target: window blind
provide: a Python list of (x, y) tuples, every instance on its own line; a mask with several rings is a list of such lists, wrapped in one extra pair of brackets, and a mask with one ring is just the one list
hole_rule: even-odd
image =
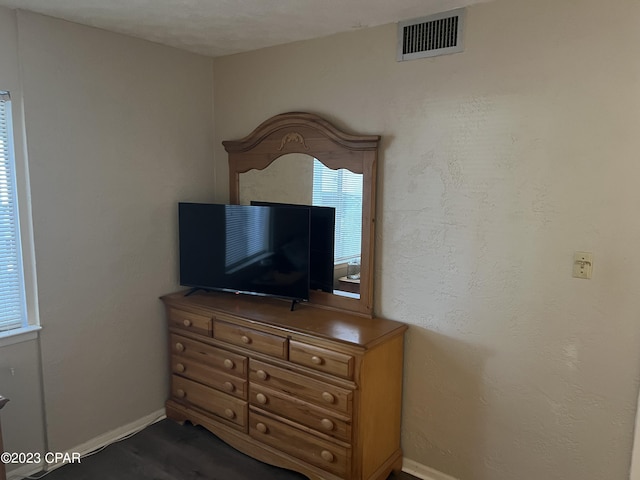
[(313, 179), (313, 196), (312, 201), (313, 205), (334, 207), (336, 211), (335, 246), (334, 258), (336, 263), (342, 263), (361, 257), (362, 207), (362, 191), (363, 181), (362, 174), (356, 174), (345, 169), (333, 170), (328, 168), (318, 160), (314, 158)]
[(8, 92), (0, 91), (0, 332), (22, 327), (26, 322), (22, 262), (19, 236), (18, 215), (16, 192), (15, 169), (12, 144), (11, 115), (11, 109), (10, 96)]
[(258, 208), (251, 210), (234, 208), (233, 206), (226, 208), (226, 240), (225, 267), (229, 269), (233, 268), (245, 262), (251, 258), (268, 251), (270, 242), (267, 225), (270, 220), (268, 209), (264, 208)]

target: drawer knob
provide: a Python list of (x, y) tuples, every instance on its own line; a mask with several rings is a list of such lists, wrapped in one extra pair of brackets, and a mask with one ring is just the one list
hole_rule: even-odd
[(312, 356), (311, 360), (313, 364), (317, 365), (321, 365), (323, 363), (323, 359), (320, 357), (316, 356)]
[(226, 408), (224, 412), (225, 416), (230, 419), (234, 419), (236, 416), (235, 412), (231, 409)]
[(180, 398), (184, 398), (186, 397), (186, 393), (185, 391), (181, 389), (177, 389), (176, 392), (176, 396)]
[(267, 433), (268, 431), (268, 429), (266, 425), (262, 423), (257, 423), (256, 428), (259, 432), (263, 433)]
[(245, 335), (244, 334), (241, 338), (242, 343), (246, 344), (250, 344), (251, 342), (251, 338)]
[(329, 431), (333, 430), (335, 426), (333, 421), (332, 421), (329, 419), (326, 418), (321, 420), (321, 424), (324, 429)]
[(328, 392), (323, 392), (322, 395), (321, 394), (323, 400), (328, 403), (333, 403), (335, 402), (335, 398), (334, 395)]
[(175, 368), (178, 373), (181, 373), (185, 371), (186, 369), (186, 367), (181, 363), (177, 363)]
[(331, 452), (327, 450), (323, 450), (321, 453), (321, 457), (326, 461), (329, 462), (333, 462), (334, 460), (334, 456)]
[(230, 382), (226, 381), (223, 385), (226, 391), (227, 390), (228, 392), (232, 392), (235, 390), (235, 386)]
[(180, 352), (183, 352), (185, 349), (184, 345), (182, 343), (178, 342), (175, 345), (176, 350)]
[(183, 322), (184, 326), (186, 327), (190, 327), (192, 324), (192, 322), (190, 320), (186, 319)]
[(266, 372), (263, 370), (257, 370), (256, 372), (256, 376), (261, 380), (267, 380), (268, 376), (267, 372)]
[(235, 366), (233, 361), (229, 359), (225, 359), (223, 363), (225, 368), (228, 369), (233, 369), (234, 367)]
[(259, 392), (256, 396), (256, 400), (261, 404), (266, 404), (268, 399), (267, 398), (264, 394), (260, 393)]

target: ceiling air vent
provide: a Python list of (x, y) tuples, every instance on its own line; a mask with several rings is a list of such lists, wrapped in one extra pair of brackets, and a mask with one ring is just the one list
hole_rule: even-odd
[(398, 23), (398, 45), (397, 60), (402, 61), (460, 52), (463, 50), (462, 39), (462, 31), (464, 16), (464, 9), (458, 9), (417, 19), (409, 20)]

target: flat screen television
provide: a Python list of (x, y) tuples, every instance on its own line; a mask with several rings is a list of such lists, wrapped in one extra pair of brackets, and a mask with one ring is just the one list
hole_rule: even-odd
[(334, 282), (335, 208), (331, 207), (291, 204), (260, 201), (251, 201), (251, 205), (292, 208), (304, 208), (309, 210), (310, 214), (310, 289), (323, 291), (332, 293), (334, 289)]
[(310, 214), (308, 209), (258, 206), (190, 203), (179, 203), (179, 238), (180, 284), (197, 289), (218, 290), (257, 295), (274, 296), (294, 300), (309, 300), (310, 256)]

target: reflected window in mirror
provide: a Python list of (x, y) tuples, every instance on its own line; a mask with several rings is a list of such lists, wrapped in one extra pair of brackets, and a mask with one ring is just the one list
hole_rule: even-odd
[(318, 160), (314, 158), (313, 174), (312, 205), (334, 207), (336, 214), (335, 220), (336, 228), (336, 234), (334, 250), (336, 264), (346, 263), (359, 260), (361, 252), (361, 243), (362, 189), (362, 174), (356, 174), (345, 169), (333, 170), (327, 167)]

